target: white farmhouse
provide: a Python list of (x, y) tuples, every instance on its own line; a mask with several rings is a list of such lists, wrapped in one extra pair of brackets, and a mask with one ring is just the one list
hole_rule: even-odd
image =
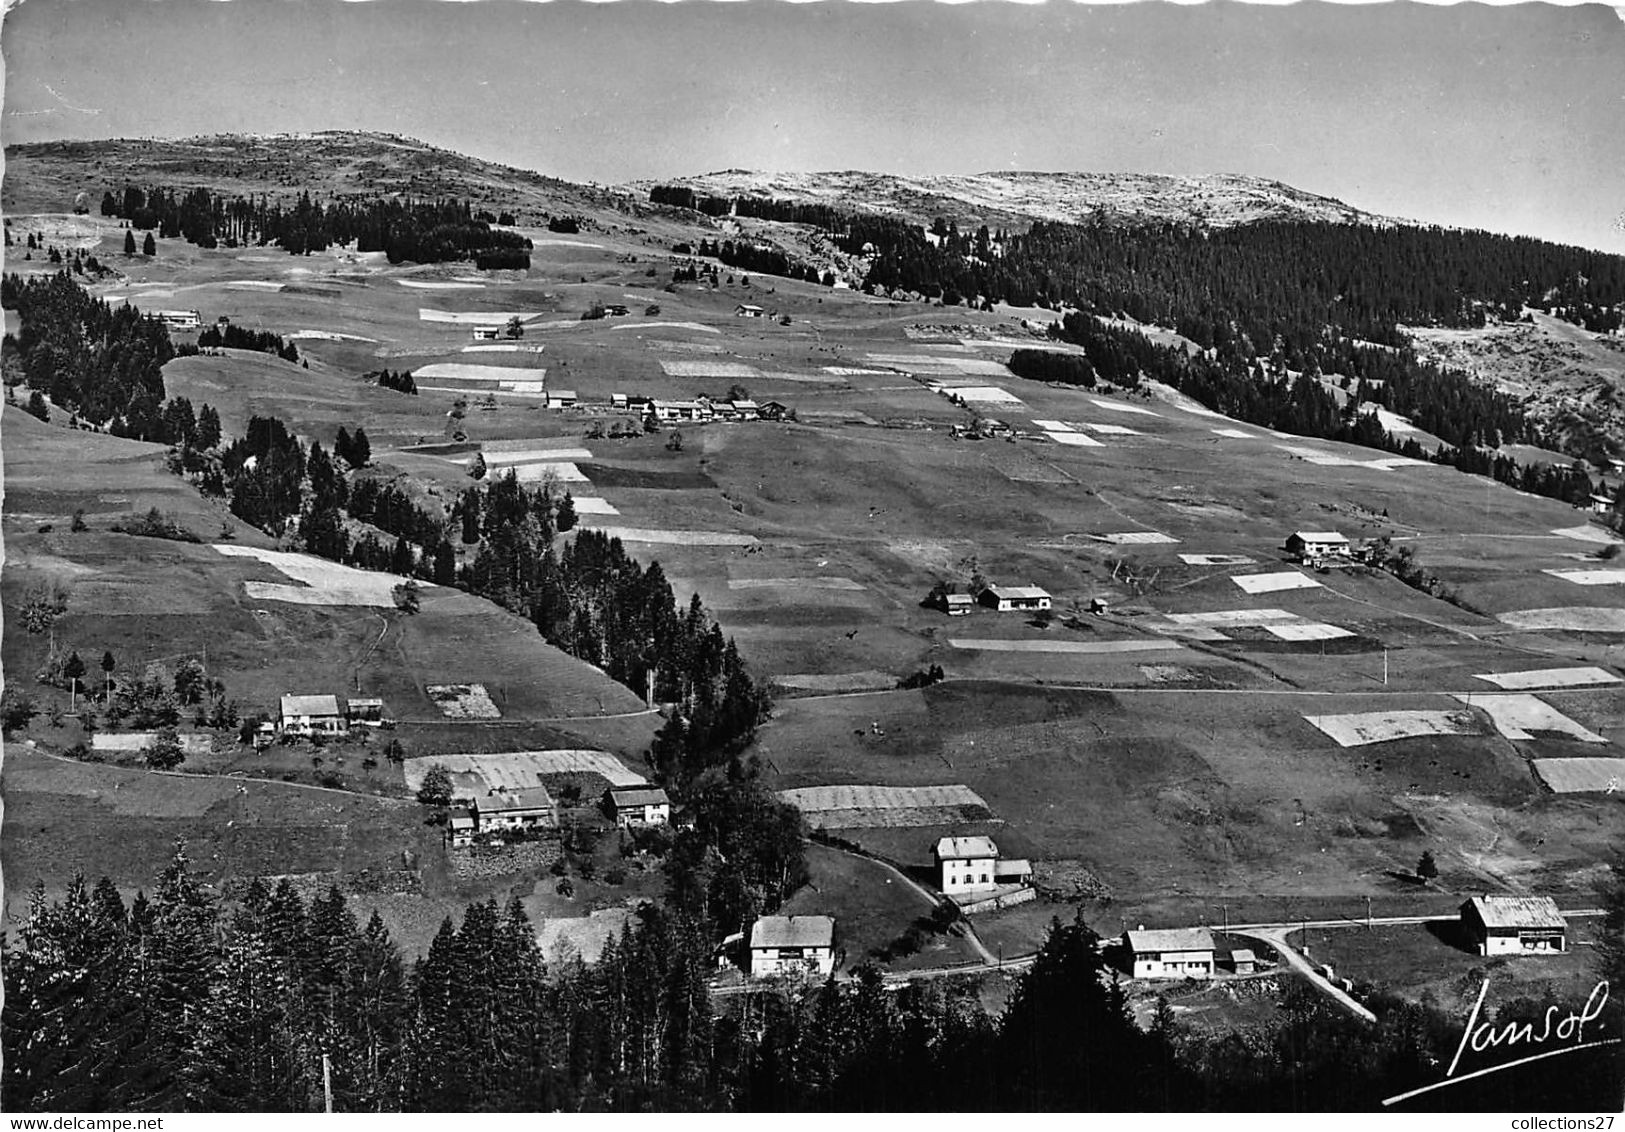
[(935, 846), (934, 853), (940, 872), (940, 888), (947, 895), (995, 888), (999, 852), (993, 840), (985, 836), (942, 837)]
[(1181, 978), (1210, 978), (1214, 973), (1214, 942), (1210, 932), (1203, 928), (1151, 929), (1141, 928), (1124, 932), (1125, 945), (1132, 954), (1132, 974), (1135, 978), (1158, 979)]
[(834, 969), (833, 931), (835, 922), (831, 917), (818, 915), (766, 916), (758, 918), (750, 931), (750, 976), (759, 977), (799, 973), (829, 975)]
[(1566, 921), (1550, 897), (1483, 896), (1470, 898), (1460, 908), (1461, 925), (1482, 956), (1505, 955), (1557, 954), (1566, 951)]

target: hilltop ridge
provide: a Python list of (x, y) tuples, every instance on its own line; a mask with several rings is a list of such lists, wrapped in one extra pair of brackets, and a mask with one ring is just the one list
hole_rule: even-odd
[(1023, 226), (1033, 221), (1078, 222), (1097, 216), (1114, 221), (1193, 221), (1221, 227), (1271, 220), (1385, 224), (1408, 223), (1364, 211), (1344, 202), (1269, 179), (1239, 174), (1186, 176), (1133, 173), (1009, 171), (927, 176), (910, 176), (854, 170), (802, 173), (732, 169), (693, 176), (634, 182), (624, 187), (643, 194), (656, 184), (682, 185), (702, 194), (721, 196), (755, 195), (863, 209), (928, 225), (937, 216), (954, 218), (960, 225)]

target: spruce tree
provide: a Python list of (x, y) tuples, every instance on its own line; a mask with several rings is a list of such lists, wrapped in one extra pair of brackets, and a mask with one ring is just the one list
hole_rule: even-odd
[(142, 251), (145, 256), (151, 257), (156, 255), (156, 245), (153, 235), (150, 231), (146, 233), (142, 248)]

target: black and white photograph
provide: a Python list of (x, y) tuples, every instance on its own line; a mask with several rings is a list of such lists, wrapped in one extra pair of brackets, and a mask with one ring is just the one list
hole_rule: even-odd
[(1012, 1113), (1046, 1130), (1078, 1113), (1187, 1114), (1220, 1131), (1378, 1126), (1608, 1132), (1625, 1104), (1625, 5), (1027, 0), (4, 0), (0, 644), (0, 1108), (9, 1129), (156, 1132), (283, 1128), (291, 1114), (534, 1128), (539, 1115), (784, 1114), (785, 1128), (825, 1128), (829, 1114)]

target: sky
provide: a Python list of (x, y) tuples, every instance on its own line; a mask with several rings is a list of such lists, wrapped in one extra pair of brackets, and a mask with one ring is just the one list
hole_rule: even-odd
[(571, 180), (611, 183), (735, 168), (786, 170), (858, 169), (909, 174), (1018, 170), (1257, 174), (1391, 216), (1517, 233), (1625, 253), (1625, 10), (1602, 5), (1202, 4), (963, 3), (746, 0), (736, 3), (380, 0), (22, 0), (8, 11), (0, 36), (6, 71), (0, 134), (7, 141), (358, 129), (385, 131)]

